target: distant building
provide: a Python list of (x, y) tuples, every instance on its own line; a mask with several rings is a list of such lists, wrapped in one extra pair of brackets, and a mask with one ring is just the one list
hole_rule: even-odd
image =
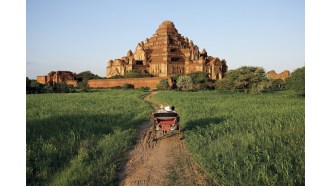
[(267, 73), (267, 77), (273, 79), (283, 79), (283, 80), (289, 77), (290, 76), (290, 72), (287, 70), (284, 71), (278, 74), (273, 70), (272, 70), (268, 72)]
[(136, 69), (144, 71), (159, 77), (163, 77), (165, 78), (170, 77), (176, 74), (188, 74), (192, 72), (201, 71), (209, 73), (211, 79), (222, 79), (228, 68), (224, 59), (221, 60), (216, 57), (208, 56), (206, 51), (204, 48), (200, 53), (199, 47), (186, 37), (182, 36), (178, 32), (172, 21), (164, 21), (159, 27), (156, 32), (152, 37), (138, 43), (134, 53), (130, 49), (125, 56), (120, 59), (109, 60), (106, 69), (106, 77), (109, 78), (118, 75), (123, 75), (129, 71)]
[(41, 84), (46, 84), (50, 86), (51, 86), (58, 83), (65, 83), (70, 85), (77, 86), (77, 80), (75, 80), (76, 74), (72, 72), (68, 71), (52, 71), (45, 76), (37, 76), (37, 82)]

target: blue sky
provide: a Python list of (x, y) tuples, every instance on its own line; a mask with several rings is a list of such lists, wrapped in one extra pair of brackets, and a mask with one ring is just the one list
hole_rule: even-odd
[(205, 48), (209, 55), (218, 57), (222, 59), (226, 59), (229, 69), (234, 69), (244, 65), (264, 67), (266, 71), (273, 70), (280, 72), (287, 69), (291, 71), (305, 65), (305, 5), (303, 0), (233, 0), (229, 1), (221, 0), (206, 0), (202, 1), (184, 0), (177, 1), (173, 0), (162, 1), (142, 0), (138, 1), (106, 0), (93, 1), (89, 0), (73, 0), (69, 1), (59, 0), (54, 1), (34, 0), (26, 0), (26, 74), (30, 79), (35, 79), (37, 75), (45, 75), (51, 71), (58, 70), (69, 70), (77, 73), (87, 70), (104, 77), (108, 59), (122, 58), (130, 48), (133, 52), (137, 43), (151, 37), (163, 20), (172, 20), (179, 32), (193, 41), (200, 49)]

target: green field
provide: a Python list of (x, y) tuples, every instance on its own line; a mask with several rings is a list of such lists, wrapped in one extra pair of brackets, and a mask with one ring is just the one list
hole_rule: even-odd
[(212, 91), (206, 92), (181, 92), (169, 91), (167, 92), (160, 92), (154, 96), (156, 100), (176, 106), (177, 110), (181, 115), (181, 124), (183, 127), (186, 143), (195, 160), (199, 163), (208, 176), (217, 183), (221, 183), (225, 185), (305, 185), (305, 113), (304, 98), (294, 96), (293, 92), (279, 92), (257, 95), (234, 93), (229, 93)]
[(119, 162), (124, 160), (124, 156), (134, 143), (136, 135), (136, 128), (148, 115), (152, 110), (151, 106), (139, 98), (145, 93), (139, 91), (117, 90), (108, 90), (86, 93), (60, 94), (49, 94), (27, 95), (26, 98), (27, 131), (26, 160), (26, 167), (27, 185), (105, 185), (113, 184), (116, 180), (116, 171), (118, 168)]

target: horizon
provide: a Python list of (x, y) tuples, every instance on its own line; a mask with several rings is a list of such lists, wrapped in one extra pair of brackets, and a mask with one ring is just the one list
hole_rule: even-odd
[[(46, 75), (52, 71), (71, 71), (77, 74), (84, 71), (89, 71), (102, 77), (106, 77), (106, 68), (108, 60), (121, 58), (130, 50), (134, 51), (137, 44), (152, 36), (160, 24), (165, 20), (172, 21), (179, 33), (193, 41), (202, 51), (204, 47), (210, 56), (218, 57), (227, 61), (228, 70), (236, 69), (242, 66), (254, 66), (263, 67), (266, 72), (274, 70), (278, 73), (288, 70), (292, 71), (305, 65), (305, 22), (304, 1), (268, 1), (252, 0), (248, 2), (239, 2), (209, 1), (207, 8), (201, 8), (200, 4), (178, 2), (166, 9), (170, 3), (158, 2), (129, 2), (115, 1), (111, 2), (101, 1), (95, 3), (84, 1), (69, 1), (44, 2), (40, 1), (27, 1), (26, 8), (26, 53), (26, 76), (33, 80), (38, 76)], [(183, 9), (190, 13), (182, 13)]]

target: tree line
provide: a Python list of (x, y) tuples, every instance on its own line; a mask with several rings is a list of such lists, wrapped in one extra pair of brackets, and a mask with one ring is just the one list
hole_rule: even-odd
[[(292, 72), (289, 78), (285, 79), (271, 79), (266, 76), (265, 70), (261, 67), (248, 66), (244, 66), (237, 69), (227, 71), (225, 74), (223, 79), (219, 80), (213, 80), (209, 78), (209, 74), (205, 72), (193, 72), (187, 75), (181, 74), (176, 74), (172, 77), (172, 81), (171, 83), (166, 80), (161, 80), (157, 86), (158, 90), (172, 90), (187, 91), (210, 90), (214, 90), (238, 92), (257, 94), (265, 92), (283, 90), (293, 90), (298, 96), (305, 96), (305, 67), (298, 68)], [(26, 81), (26, 94), (37, 93), (71, 93), (79, 91), (88, 91), (88, 80), (93, 79), (105, 79), (88, 71), (84, 71), (76, 75), (78, 87), (74, 87), (65, 83), (59, 83), (52, 86), (44, 85), (39, 83), (34, 80), (30, 80), (27, 76)], [(117, 76), (111, 77), (111, 79), (126, 78), (131, 78), (154, 77), (154, 75), (138, 70), (131, 70), (123, 76)], [(134, 89), (134, 85), (126, 84), (119, 87), (115, 87), (113, 88), (128, 89)], [(141, 90), (146, 91), (150, 89), (149, 87), (142, 87)]]
[(171, 87), (168, 80), (161, 80), (158, 85), (158, 89), (163, 90), (167, 90), (174, 89), (184, 91), (204, 90), (213, 89), (236, 92), (241, 92), (248, 93), (257, 94), (269, 91), (287, 90), (291, 90), (295, 91), (297, 95), (301, 96), (305, 96), (305, 67), (299, 68), (292, 72), (289, 78), (285, 79), (271, 79), (266, 76), (265, 70), (262, 67), (244, 66), (237, 69), (226, 72), (224, 78), (220, 80), (215, 81), (210, 79), (208, 73), (204, 72), (194, 72), (190, 74), (186, 75), (181, 74), (177, 74), (172, 77), (174, 83)]

